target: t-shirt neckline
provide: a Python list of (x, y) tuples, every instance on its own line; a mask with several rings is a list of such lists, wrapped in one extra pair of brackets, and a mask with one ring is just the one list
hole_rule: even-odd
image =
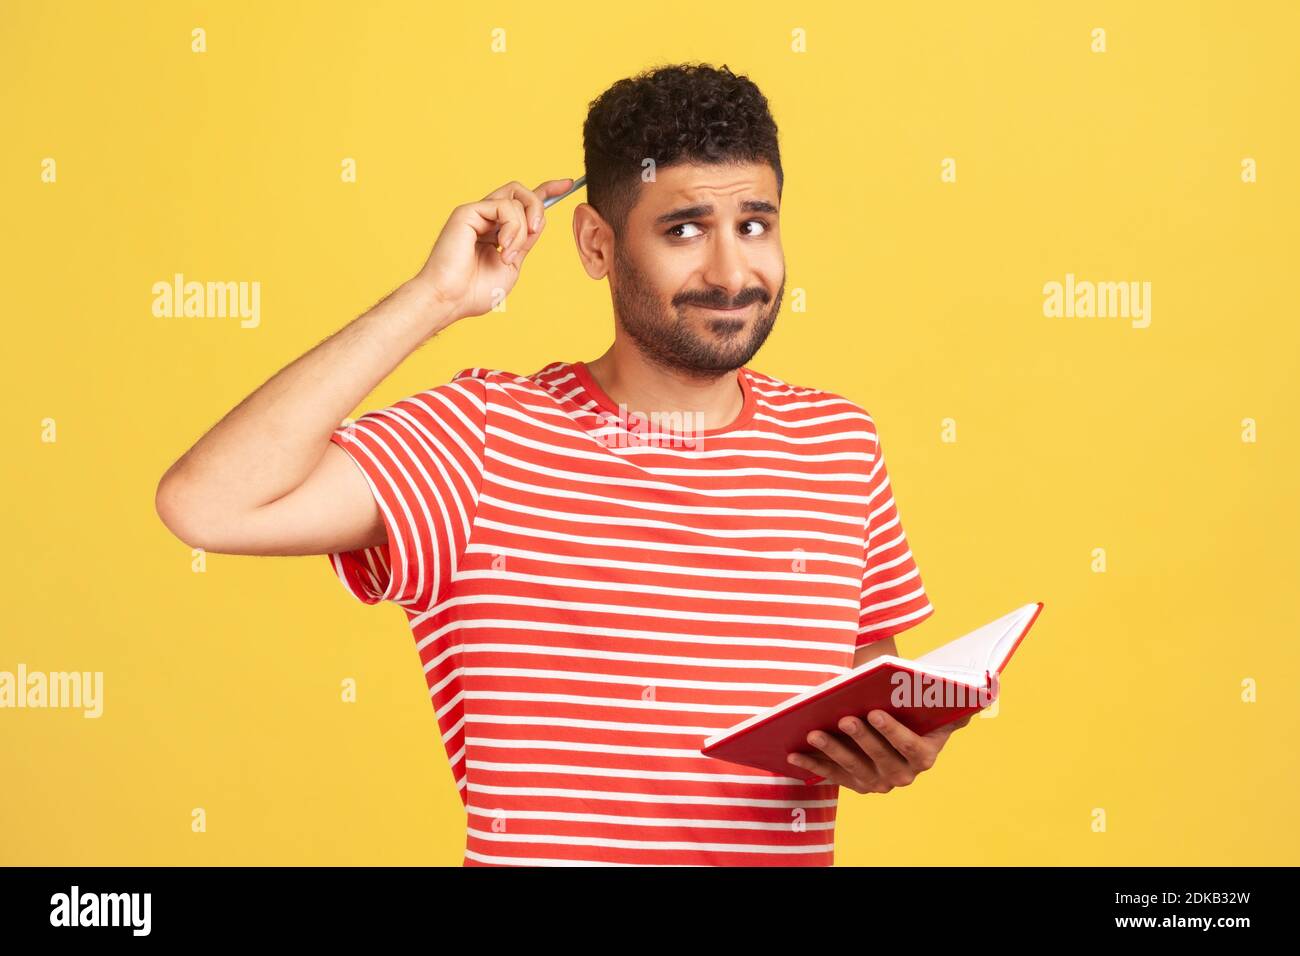
[[(743, 405), (738, 415), (730, 424), (717, 428), (704, 430), (698, 433), (701, 437), (721, 436), (741, 429), (748, 425), (753, 417), (757, 403), (748, 372), (748, 368), (743, 366), (736, 371), (736, 378), (743, 394)], [(579, 384), (586, 393), (603, 410), (617, 416), (620, 411), (619, 407), (604, 391), (591, 374), (584, 360), (571, 363), (572, 370)]]

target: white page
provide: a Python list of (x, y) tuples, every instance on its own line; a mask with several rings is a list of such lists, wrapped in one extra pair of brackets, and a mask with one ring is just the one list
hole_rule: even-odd
[(974, 671), (983, 674), (986, 670), (994, 673), (1005, 660), (1006, 656), (1037, 608), (1037, 603), (1024, 606), (917, 658), (917, 663), (929, 667)]

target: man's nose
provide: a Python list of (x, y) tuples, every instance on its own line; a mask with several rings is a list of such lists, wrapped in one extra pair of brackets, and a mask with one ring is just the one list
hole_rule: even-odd
[(710, 253), (704, 276), (709, 285), (725, 290), (730, 305), (748, 284), (749, 268), (746, 256), (737, 237), (733, 234), (717, 233), (711, 246)]

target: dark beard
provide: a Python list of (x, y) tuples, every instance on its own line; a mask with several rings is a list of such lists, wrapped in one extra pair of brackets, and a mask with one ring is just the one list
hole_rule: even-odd
[(641, 273), (615, 243), (616, 281), (610, 286), (616, 318), (646, 359), (668, 370), (709, 381), (746, 365), (767, 339), (776, 321), (784, 293), (785, 277), (769, 309), (760, 308), (758, 317), (747, 334), (743, 331), (745, 320), (720, 318), (708, 320), (708, 326), (719, 333), (717, 338), (702, 339), (693, 329), (690, 318), (682, 315), (681, 308), (687, 303), (716, 306), (727, 306), (767, 301), (767, 295), (756, 289), (745, 289), (735, 303), (720, 295), (711, 299), (706, 292), (675, 299), (671, 307), (673, 313), (665, 317), (661, 303)]

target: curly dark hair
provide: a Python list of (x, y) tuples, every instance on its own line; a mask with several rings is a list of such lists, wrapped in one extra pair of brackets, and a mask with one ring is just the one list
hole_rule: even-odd
[(620, 79), (591, 103), (583, 129), (587, 199), (619, 236), (638, 197), (645, 158), (653, 159), (657, 169), (683, 162), (710, 163), (749, 163), (766, 161), (775, 171), (779, 198), (783, 183), (777, 128), (764, 95), (748, 77), (734, 75), (724, 63), (719, 69), (703, 63), (658, 66), (630, 78)]

